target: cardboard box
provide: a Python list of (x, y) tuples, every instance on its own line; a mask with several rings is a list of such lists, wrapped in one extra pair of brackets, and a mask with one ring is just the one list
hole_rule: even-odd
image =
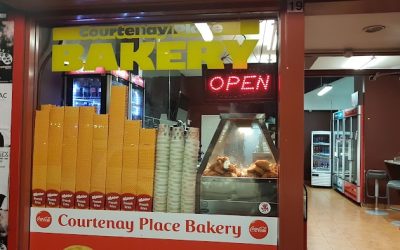
[(75, 208), (84, 209), (89, 209), (89, 198), (91, 178), (92, 160), (93, 131), (93, 118), (95, 114), (95, 107), (80, 107), (79, 116), (77, 155), (76, 172), (75, 187)]
[(31, 198), (32, 202), (31, 206), (44, 207), (46, 203), (46, 199), (47, 173), (48, 151), (48, 144), (49, 122), (49, 118), (50, 110), (43, 110), (41, 111), (36, 111), (35, 116), (34, 139), (33, 159), (32, 174), (32, 196)]
[(121, 180), (122, 176), (123, 160), (124, 125), (127, 114), (127, 96), (128, 90), (126, 86), (113, 86), (111, 90), (111, 95), (109, 115), (109, 137), (108, 142), (107, 165), (106, 190), (106, 210), (120, 210)]
[(62, 147), (63, 139), (64, 117), (64, 107), (55, 107), (50, 110), (49, 119), (48, 146), (47, 168), (46, 195), (46, 207), (59, 207), (60, 203), (61, 174), (62, 160)]
[(156, 129), (140, 129), (140, 136), (139, 157), (139, 168), (143, 169), (144, 168), (150, 169), (154, 169), (155, 165), (155, 155), (156, 133)]
[(62, 168), (61, 177), (61, 202), (60, 206), (63, 208), (74, 208), (76, 180), (76, 167), (77, 157), (78, 135), (79, 111), (79, 107), (65, 107), (64, 118), (63, 148)]
[(130, 211), (136, 210), (136, 198), (137, 190), (138, 170), (139, 136), (141, 124), (141, 121), (136, 121), (127, 120), (125, 123), (123, 154), (122, 184), (121, 189), (122, 193), (121, 197), (121, 210)]
[(140, 145), (149, 145), (154, 146), (156, 143), (156, 133), (157, 133), (156, 129), (151, 129), (144, 128), (140, 129)]
[(50, 104), (42, 104), (40, 110), (43, 111), (47, 111), (45, 110), (49, 111), (53, 108), (57, 106)]
[(106, 177), (107, 167), (107, 159), (108, 137), (108, 115), (94, 115), (93, 120), (94, 127), (93, 128), (92, 162), (91, 178), (90, 197), (90, 208), (98, 210), (106, 208), (105, 207)]
[(140, 132), (139, 157), (137, 190), (138, 193), (136, 207), (137, 211), (152, 211), (153, 197), (154, 176), (155, 162), (155, 155), (156, 133), (156, 129), (141, 129)]

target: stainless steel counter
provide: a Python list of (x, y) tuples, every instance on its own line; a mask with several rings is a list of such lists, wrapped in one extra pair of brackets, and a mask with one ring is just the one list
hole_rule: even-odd
[(388, 160), (384, 160), (385, 163), (392, 165), (400, 166), (400, 161)]

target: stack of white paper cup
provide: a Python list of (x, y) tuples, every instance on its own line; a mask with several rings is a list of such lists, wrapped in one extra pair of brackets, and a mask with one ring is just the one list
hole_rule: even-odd
[(181, 203), (181, 212), (186, 213), (195, 213), (195, 195), (196, 179), (198, 158), (199, 144), (199, 128), (189, 128), (187, 132), (185, 143), (185, 148), (184, 155), (182, 180)]
[(185, 144), (184, 135), (184, 131), (182, 127), (172, 127), (170, 146), (169, 172), (168, 175), (168, 185), (167, 208), (167, 212), (179, 213), (181, 210), (181, 197), (182, 177), (182, 173), (183, 159)]
[(167, 205), (168, 183), (169, 164), (170, 144), (170, 130), (169, 125), (163, 124), (159, 124), (157, 139), (156, 158), (155, 180), (154, 187), (154, 193), (153, 210), (156, 212), (167, 212)]

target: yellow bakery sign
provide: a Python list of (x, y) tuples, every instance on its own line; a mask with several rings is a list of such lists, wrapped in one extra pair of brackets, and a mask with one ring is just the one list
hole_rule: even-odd
[[(213, 41), (204, 41), (201, 34), (194, 24), (146, 25), (87, 26), (53, 28), (53, 40), (57, 42), (52, 49), (52, 70), (56, 72), (83, 70), (94, 70), (100, 66), (108, 70), (132, 70), (136, 62), (141, 70), (182, 70), (201, 69), (204, 64), (210, 69), (224, 69), (222, 54), (228, 54), (231, 60), (233, 68), (238, 69), (247, 68), (247, 61), (256, 46), (258, 39), (246, 39), (241, 42), (233, 38), (239, 36), (259, 33), (259, 23), (257, 19), (252, 21), (207, 23), (214, 37)], [(83, 44), (86, 39), (89, 46)], [(113, 40), (118, 40), (118, 43), (113, 43)], [(116, 56), (116, 50), (120, 52)], [(136, 42), (136, 49), (134, 39)]]

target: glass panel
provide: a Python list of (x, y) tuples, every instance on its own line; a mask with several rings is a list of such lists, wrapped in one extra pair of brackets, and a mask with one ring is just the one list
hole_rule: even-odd
[(338, 120), (334, 120), (333, 123), (333, 141), (332, 145), (333, 149), (333, 174), (338, 174), (338, 143), (337, 143), (339, 139), (338, 122)]
[(134, 120), (141, 120), (143, 115), (143, 89), (137, 88), (132, 87), (131, 92), (131, 119)]
[(349, 157), (351, 150), (352, 145), (351, 140), (351, 117), (350, 119), (349, 117), (344, 119), (344, 142), (343, 140), (344, 146), (344, 151), (343, 155), (344, 159), (344, 170), (345, 180), (350, 182), (351, 161), (350, 163), (349, 158)]
[(343, 144), (343, 140), (344, 136), (343, 131), (343, 120), (338, 120), (339, 128), (338, 134), (339, 136), (337, 143), (337, 147), (338, 157), (337, 161), (338, 171), (338, 176), (342, 178), (342, 179), (344, 178), (343, 159), (343, 148), (344, 150)]
[(276, 161), (267, 142), (259, 123), (254, 121), (234, 120), (230, 120), (225, 123), (218, 140), (208, 161), (208, 167), (212, 164), (217, 162), (221, 157), (225, 157), (229, 158), (224, 162), (228, 161), (239, 169), (244, 169), (250, 167), (258, 160), (266, 160), (272, 163), (276, 163)]
[(330, 170), (330, 143), (329, 134), (317, 134), (313, 136), (313, 170), (320, 171), (324, 171), (329, 172)]
[(352, 148), (351, 152), (352, 166), (352, 175), (351, 182), (355, 184), (358, 184), (358, 167), (357, 169), (358, 163), (357, 155), (358, 139), (358, 116), (352, 118)]
[(77, 107), (82, 106), (96, 106), (96, 112), (100, 115), (101, 105), (101, 83), (100, 78), (73, 78), (73, 95), (72, 100), (73, 106)]

